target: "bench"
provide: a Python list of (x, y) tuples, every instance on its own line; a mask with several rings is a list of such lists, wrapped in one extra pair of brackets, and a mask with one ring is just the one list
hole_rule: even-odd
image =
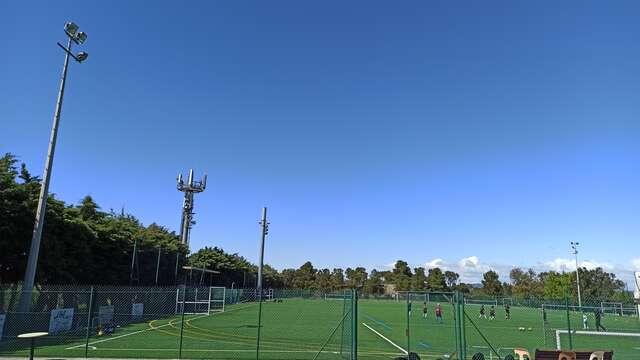
[[(561, 351), (559, 350), (554, 350), (536, 349), (535, 356), (535, 360), (557, 360), (559, 355)], [(589, 360), (592, 353), (597, 350), (589, 351), (583, 351), (585, 350), (577, 351), (573, 350), (576, 354), (576, 360)], [(604, 360), (613, 360), (613, 351), (605, 351)]]

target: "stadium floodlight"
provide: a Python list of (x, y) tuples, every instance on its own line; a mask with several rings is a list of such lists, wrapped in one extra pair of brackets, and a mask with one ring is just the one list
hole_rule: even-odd
[(64, 26), (64, 31), (68, 38), (67, 46), (58, 43), (65, 53), (65, 57), (60, 85), (55, 109), (51, 134), (39, 196), (29, 253), (23, 282), (19, 308), (21, 313), (27, 313), (30, 309), (32, 298), (32, 293), (34, 285), (43, 227), (45, 218), (48, 193), (54, 155), (62, 105), (67, 76), (69, 60), (70, 57), (80, 63), (87, 59), (88, 55), (86, 52), (79, 52), (76, 56), (71, 52), (73, 43), (80, 44), (85, 43), (87, 36), (85, 32), (78, 32), (79, 28), (78, 25), (72, 22), (66, 22)]
[(67, 22), (64, 26), (64, 31), (71, 37), (75, 37), (77, 32), (79, 28), (75, 23), (71, 22)]
[(78, 62), (82, 62), (88, 58), (88, 53), (84, 52), (78, 52), (75, 57)]
[(78, 32), (76, 36), (75, 37), (76, 41), (78, 44), (82, 44), (86, 41), (87, 37), (87, 34), (84, 32)]

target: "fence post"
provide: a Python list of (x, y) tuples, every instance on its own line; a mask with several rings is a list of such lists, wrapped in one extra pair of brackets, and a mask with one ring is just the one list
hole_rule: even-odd
[(85, 359), (88, 358), (88, 351), (89, 345), (90, 331), (92, 323), (93, 308), (94, 288), (95, 287), (91, 286), (90, 291), (90, 296), (88, 305), (87, 326), (86, 332), (85, 347)]
[(185, 300), (187, 288), (187, 287), (183, 285), (182, 287), (183, 291), (182, 304), (181, 319), (181, 323), (179, 341), (179, 354), (178, 359), (182, 358), (183, 336), (185, 317), (185, 305), (186, 307)]
[(409, 290), (405, 293), (407, 294), (406, 307), (406, 329), (407, 347), (406, 352), (407, 350), (407, 356), (410, 352), (410, 307), (411, 305), (410, 300), (411, 294)]
[(465, 307), (464, 294), (460, 292), (458, 297), (459, 301), (460, 323), (460, 337), (461, 335), (460, 344), (461, 348), (460, 359), (466, 359), (466, 335), (465, 320), (466, 322), (465, 315)]
[(352, 307), (351, 311), (352, 313), (352, 325), (351, 323), (352, 328), (351, 355), (351, 360), (357, 360), (357, 338), (358, 316), (358, 294), (355, 288), (351, 290), (351, 297)]
[(569, 340), (569, 350), (572, 350), (573, 348), (572, 340), (571, 325), (569, 307), (568, 296), (565, 292), (565, 302), (567, 321), (567, 325)]
[(257, 330), (256, 349), (256, 360), (259, 360), (259, 354), (261, 330), (261, 326), (262, 304), (262, 290), (260, 287), (258, 290), (258, 326)]

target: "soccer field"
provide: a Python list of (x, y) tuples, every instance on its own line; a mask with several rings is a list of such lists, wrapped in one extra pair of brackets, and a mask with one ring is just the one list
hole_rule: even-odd
[[(120, 327), (111, 335), (97, 336), (93, 333), (89, 340), (88, 357), (133, 358), (178, 358), (182, 337), (182, 358), (233, 359), (255, 359), (258, 328), (258, 303), (250, 302), (227, 306), (225, 312), (208, 315), (186, 315), (183, 327), (181, 316), (166, 316)], [(309, 299), (297, 299), (263, 303), (260, 349), (260, 359), (314, 359), (349, 359), (352, 333), (349, 322), (342, 322), (346, 302), (341, 300)], [(364, 359), (387, 359), (406, 354), (407, 350), (418, 353), (422, 359), (445, 358), (455, 351), (456, 341), (453, 305), (442, 302), (443, 322), (438, 324), (434, 315), (435, 303), (429, 303), (427, 317), (423, 319), (422, 302), (413, 302), (411, 317), (407, 313), (407, 303), (402, 301), (361, 299), (358, 304), (358, 357)], [(465, 305), (469, 319), (465, 319), (466, 342), (469, 356), (475, 352), (483, 352), (489, 358), (489, 345), (480, 337), (480, 332), (502, 356), (517, 347), (526, 348), (533, 352), (537, 348), (556, 348), (558, 339), (566, 349), (569, 339), (566, 311), (547, 310), (547, 322), (542, 321), (542, 309), (512, 306), (511, 319), (505, 319), (503, 307), (498, 307), (495, 320), (479, 319), (479, 305)], [(631, 334), (640, 334), (640, 323), (637, 318), (610, 316), (602, 318), (608, 332), (618, 332), (624, 335), (596, 335), (582, 328), (582, 314), (570, 313), (572, 330), (580, 326), (572, 337), (574, 349), (613, 349), (616, 359), (640, 359), (640, 337)], [(76, 338), (52, 336), (41, 341), (35, 356), (64, 358), (85, 356), (85, 340), (80, 336)], [(0, 355), (5, 356), (27, 356), (27, 346), (16, 347), (16, 340), (0, 341)]]

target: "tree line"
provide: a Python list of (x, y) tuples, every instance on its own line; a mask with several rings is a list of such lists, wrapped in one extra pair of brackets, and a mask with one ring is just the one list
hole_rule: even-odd
[[(49, 193), (41, 246), (37, 278), (38, 284), (173, 285), (178, 284), (183, 264), (219, 271), (204, 283), (230, 287), (255, 287), (257, 266), (238, 254), (231, 254), (218, 247), (206, 247), (192, 254), (181, 244), (176, 233), (161, 225), (155, 223), (145, 226), (134, 216), (123, 211), (102, 211), (97, 203), (88, 195), (77, 204), (68, 204)], [(537, 273), (532, 270), (512, 269), (508, 281), (502, 281), (497, 272), (491, 270), (484, 273), (480, 285), (461, 282), (459, 273), (438, 268), (411, 267), (404, 260), (397, 260), (392, 270), (366, 269), (362, 266), (342, 268), (316, 268), (309, 261), (296, 268), (288, 268), (280, 271), (268, 265), (263, 266), (264, 287), (299, 289), (314, 289), (330, 291), (357, 287), (364, 293), (378, 295), (400, 291), (460, 291), (478, 296), (499, 297), (503, 296), (561, 298), (566, 292), (575, 296), (575, 272), (561, 273), (552, 271)], [(41, 179), (31, 174), (23, 162), (19, 167), (17, 157), (8, 153), (0, 157), (0, 277), (0, 284), (15, 284), (23, 280), (31, 238)], [(609, 298), (630, 296), (624, 289), (624, 283), (601, 268), (591, 270), (580, 268), (582, 294), (586, 298)]]

